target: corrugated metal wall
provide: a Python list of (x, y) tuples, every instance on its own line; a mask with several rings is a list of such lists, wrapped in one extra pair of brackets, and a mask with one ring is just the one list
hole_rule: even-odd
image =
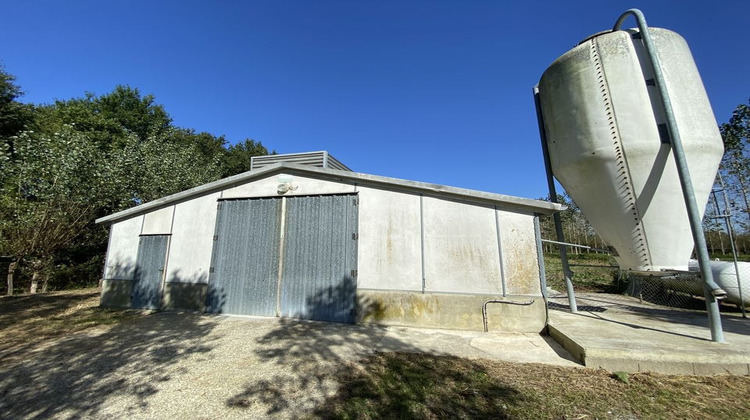
[[(273, 316), (279, 311), (282, 316), (340, 322), (354, 322), (356, 278), (357, 195), (326, 195), (260, 199), (222, 200), (218, 213), (207, 304), (208, 311), (218, 313)], [(279, 256), (283, 251), (283, 261), (279, 262)], [(281, 277), (277, 270), (283, 266)], [(284, 243), (280, 241), (282, 228)]]
[(329, 196), (288, 197), (286, 206), (285, 239), (281, 291), (281, 316), (341, 322), (354, 322), (355, 309), (356, 273), (357, 198), (353, 195), (327, 195)]
[(207, 301), (208, 312), (265, 316), (276, 316), (276, 309), (281, 203), (281, 198), (262, 198), (249, 200), (227, 200), (219, 203), (211, 267), (212, 271), (209, 275), (209, 289)]
[(161, 295), (161, 284), (165, 267), (167, 247), (169, 239), (169, 235), (151, 235), (140, 237), (136, 264), (135, 281), (131, 301), (132, 308), (147, 309), (158, 309), (160, 305)]

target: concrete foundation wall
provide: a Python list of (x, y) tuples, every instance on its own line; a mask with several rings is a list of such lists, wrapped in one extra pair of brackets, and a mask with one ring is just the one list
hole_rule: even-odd
[(131, 298), (134, 282), (131, 280), (122, 280), (104, 279), (102, 283), (102, 288), (100, 302), (101, 306), (107, 307), (128, 308), (131, 306)]
[(208, 288), (207, 283), (165, 283), (163, 293), (162, 308), (166, 310), (185, 310), (201, 312), (205, 310), (206, 295)]
[[(483, 331), (482, 305), (489, 299), (498, 299), (496, 295), (471, 295), (401, 292), (358, 290), (358, 323), (436, 328)], [(535, 301), (530, 305), (488, 304), (488, 330), (499, 332), (520, 332), (539, 333), (544, 329), (546, 320), (545, 302), (539, 297), (519, 296), (507, 296), (502, 299), (522, 302)]]
[(207, 283), (213, 245), (213, 239), (217, 209), (217, 200), (220, 194), (215, 193), (177, 204), (175, 208), (171, 242), (166, 269), (166, 282), (193, 283)]
[[(355, 186), (353, 185), (308, 178), (294, 175), (279, 174), (245, 184), (226, 189), (222, 193), (221, 198), (244, 198), (263, 197), (305, 195), (333, 194), (344, 193), (350, 193), (355, 191)], [(292, 186), (297, 188), (282, 194), (278, 194), (278, 187), (280, 183), (285, 183), (290, 182)]]
[(390, 290), (412, 290), (421, 292), (422, 286), (420, 200), (419, 196), (367, 188), (359, 188), (359, 234), (357, 287)]

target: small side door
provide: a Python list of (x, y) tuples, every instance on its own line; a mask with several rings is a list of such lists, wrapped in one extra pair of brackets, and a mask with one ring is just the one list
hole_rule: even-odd
[(131, 297), (131, 307), (139, 309), (158, 309), (160, 306), (167, 250), (169, 241), (169, 235), (145, 235), (140, 237), (138, 252), (136, 263), (135, 280)]

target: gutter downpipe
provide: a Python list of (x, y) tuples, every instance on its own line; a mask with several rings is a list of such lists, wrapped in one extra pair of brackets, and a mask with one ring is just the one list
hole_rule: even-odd
[[(552, 172), (546, 134), (539, 95), (539, 89), (538, 85), (533, 88), (533, 92), (541, 141), (550, 199), (551, 203), (558, 203), (556, 189)], [(577, 313), (578, 311), (572, 280), (573, 275), (569, 265), (566, 246), (558, 244), (562, 268), (564, 276), (569, 305), (571, 313)], [(556, 211), (553, 216), (555, 226), (557, 241), (561, 243), (565, 242), (560, 215)]]
[(661, 96), (666, 118), (670, 141), (682, 189), (697, 255), (704, 287), (704, 293), (711, 332), (713, 342), (724, 342), (722, 325), (717, 300), (726, 297), (726, 292), (714, 282), (704, 235), (702, 228), (700, 215), (694, 194), (694, 189), (687, 165), (680, 134), (677, 125), (659, 60), (643, 13), (638, 9), (629, 9), (620, 16), (613, 27), (613, 32), (620, 30), (625, 19), (630, 15), (634, 17), (637, 23), (645, 49), (648, 55), (654, 73), (655, 83)]

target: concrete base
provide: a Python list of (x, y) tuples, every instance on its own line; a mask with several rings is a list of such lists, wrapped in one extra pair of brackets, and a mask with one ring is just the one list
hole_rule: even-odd
[(131, 280), (108, 280), (106, 279), (102, 281), (102, 288), (100, 301), (100, 305), (104, 307), (130, 308), (131, 304), (131, 298), (134, 282)]
[(638, 299), (618, 295), (584, 294), (577, 297), (579, 313), (573, 314), (567, 310), (567, 298), (551, 298), (550, 322), (548, 329), (550, 336), (587, 367), (630, 372), (649, 371), (670, 374), (685, 374), (706, 375), (726, 373), (745, 375), (750, 374), (750, 321), (735, 313), (722, 313), (725, 343), (712, 342), (706, 312), (668, 308), (639, 302)]
[(166, 283), (164, 287), (164, 293), (162, 303), (162, 309), (167, 310), (186, 310), (203, 312), (205, 309), (206, 295), (208, 288), (207, 283)]
[[(402, 326), (407, 326), (474, 331), (483, 331), (482, 306), (486, 300), (502, 298), (495, 295), (468, 295), (381, 291), (367, 290), (358, 290), (358, 312), (357, 323)], [(523, 302), (534, 300), (533, 304), (525, 306), (494, 303), (488, 305), (488, 329), (492, 332), (537, 333), (544, 329), (546, 316), (544, 302), (541, 296), (507, 296), (501, 299)]]

